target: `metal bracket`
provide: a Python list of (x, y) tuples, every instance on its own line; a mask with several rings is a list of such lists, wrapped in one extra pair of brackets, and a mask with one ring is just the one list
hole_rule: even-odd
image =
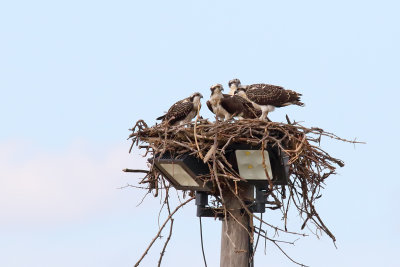
[[(221, 214), (216, 214), (213, 208), (209, 207), (208, 206), (208, 194), (205, 192), (200, 191), (196, 191), (196, 194), (195, 203), (197, 207), (197, 211), (196, 213), (197, 217), (218, 217), (222, 218), (224, 216)], [(266, 209), (265, 207), (267, 199), (267, 192), (265, 188), (259, 187), (255, 187), (256, 193), (256, 197), (254, 202), (250, 203), (249, 208), (250, 211), (254, 213), (264, 213)]]
[(255, 213), (264, 213), (266, 209), (265, 207), (267, 198), (267, 195), (265, 189), (259, 187), (255, 187), (256, 192), (256, 196), (255, 200), (250, 208), (251, 211)]
[(197, 217), (222, 217), (222, 216), (215, 213), (213, 208), (207, 207), (206, 207), (208, 204), (208, 194), (205, 192), (200, 191), (196, 191), (196, 196), (195, 203), (197, 207), (197, 214), (196, 212)]

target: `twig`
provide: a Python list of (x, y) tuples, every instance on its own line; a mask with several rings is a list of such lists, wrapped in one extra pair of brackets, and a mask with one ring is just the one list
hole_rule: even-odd
[[(162, 266), (161, 265), (162, 259), (164, 255), (166, 248), (171, 238), (173, 227), (174, 219), (172, 218), (169, 220), (171, 221), (170, 226), (170, 231), (166, 241), (164, 245), (161, 253), (160, 254), (159, 262), (158, 263), (158, 267)], [(166, 195), (165, 202), (166, 202), (169, 215), (171, 215), (171, 212), (169, 202), (169, 193), (168, 195), (169, 188), (167, 188), (166, 191)], [(165, 182), (163, 181), (164, 182), (164, 186), (165, 186)]]
[(296, 264), (302, 266), (307, 267), (309, 266), (300, 263), (294, 260), (279, 246), (276, 241), (272, 240), (270, 240), (271, 242), (275, 244), (284, 255), (291, 261)]
[(194, 135), (195, 143), (198, 150), (199, 156), (202, 160), (203, 158), (203, 156), (199, 147), (199, 145), (197, 139), (197, 122), (199, 117), (200, 105), (199, 105), (197, 110), (197, 114), (194, 125), (194, 132), (193, 130)]
[(165, 252), (167, 246), (171, 238), (173, 227), (174, 220), (175, 219), (171, 218), (170, 227), (170, 231), (166, 241), (164, 245), (161, 253), (160, 256), (158, 264), (158, 267), (162, 266), (161, 265), (161, 262)]
[(148, 252), (155, 241), (160, 236), (161, 232), (167, 223), (176, 212), (183, 206), (195, 198), (196, 197), (192, 197), (190, 198), (175, 208), (175, 210), (170, 214), (161, 227), (154, 238), (152, 240), (149, 245), (144, 252), (141, 257), (136, 263), (134, 266), (135, 267), (139, 266), (140, 263)]
[(140, 173), (147, 173), (150, 171), (146, 170), (132, 169), (130, 169), (126, 168), (121, 171), (125, 172)]
[[(260, 236), (260, 232), (258, 232), (256, 243), (254, 248), (253, 253), (251, 257), (253, 258), (251, 259), (254, 259), (258, 244)], [(262, 226), (262, 218), (263, 214), (261, 213), (260, 217), (261, 217), (259, 229), (260, 228), (261, 230)]]

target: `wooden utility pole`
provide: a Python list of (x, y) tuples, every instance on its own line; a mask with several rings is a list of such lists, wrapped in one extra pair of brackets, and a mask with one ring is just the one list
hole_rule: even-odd
[[(251, 250), (250, 245), (250, 233), (252, 232), (250, 228), (250, 220), (252, 220), (246, 211), (244, 211), (237, 197), (232, 194), (225, 194), (224, 197), (226, 209), (229, 210), (232, 215), (227, 215), (222, 221), (221, 250), (220, 267), (250, 267), (249, 258), (253, 255), (250, 255)], [(244, 188), (249, 192), (248, 188)]]

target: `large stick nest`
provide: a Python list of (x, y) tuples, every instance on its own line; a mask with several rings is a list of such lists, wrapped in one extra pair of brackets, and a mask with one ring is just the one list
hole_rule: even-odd
[[(335, 173), (338, 166), (343, 167), (344, 163), (340, 159), (336, 159), (320, 148), (320, 141), (323, 136), (346, 142), (356, 143), (358, 142), (346, 140), (319, 128), (308, 128), (296, 123), (291, 123), (287, 117), (288, 123), (270, 122), (255, 120), (243, 120), (211, 123), (207, 120), (199, 119), (186, 125), (170, 126), (166, 123), (158, 124), (149, 128), (143, 120), (139, 120), (131, 130), (132, 149), (134, 145), (146, 150), (146, 156), (152, 157), (161, 155), (167, 152), (176, 155), (187, 153), (199, 158), (207, 164), (210, 170), (210, 175), (201, 177), (204, 181), (212, 184), (212, 193), (215, 197), (214, 208), (226, 216), (227, 212), (224, 204), (224, 194), (233, 194), (239, 198), (245, 210), (253, 217), (274, 230), (288, 233), (287, 228), (287, 216), (289, 207), (295, 207), (303, 220), (302, 229), (311, 222), (317, 229), (324, 232), (335, 242), (335, 237), (325, 225), (315, 209), (315, 201), (321, 197), (321, 193), (325, 180)], [(237, 183), (244, 183), (242, 178), (233, 168), (225, 156), (225, 149), (234, 144), (247, 144), (264, 149), (268, 147), (277, 147), (289, 156), (289, 170), (290, 176), (287, 186), (272, 185), (270, 181), (268, 191), (268, 209), (281, 209), (284, 219), (284, 227), (280, 228), (269, 224), (250, 212), (238, 189)], [(139, 183), (143, 184), (157, 196), (160, 190), (166, 189), (167, 182), (160, 172), (149, 163), (149, 172)], [(264, 232), (259, 228), (257, 233)], [(275, 242), (274, 240), (264, 236), (269, 240)]]

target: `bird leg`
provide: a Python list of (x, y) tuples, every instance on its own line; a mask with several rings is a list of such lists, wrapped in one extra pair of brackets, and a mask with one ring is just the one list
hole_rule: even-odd
[(232, 119), (233, 116), (229, 115), (231, 114), (226, 113), (224, 119), (224, 121), (228, 121), (228, 120)]
[(261, 106), (261, 109), (262, 113), (259, 119), (262, 120), (266, 120), (269, 110), (267, 107), (263, 106)]

